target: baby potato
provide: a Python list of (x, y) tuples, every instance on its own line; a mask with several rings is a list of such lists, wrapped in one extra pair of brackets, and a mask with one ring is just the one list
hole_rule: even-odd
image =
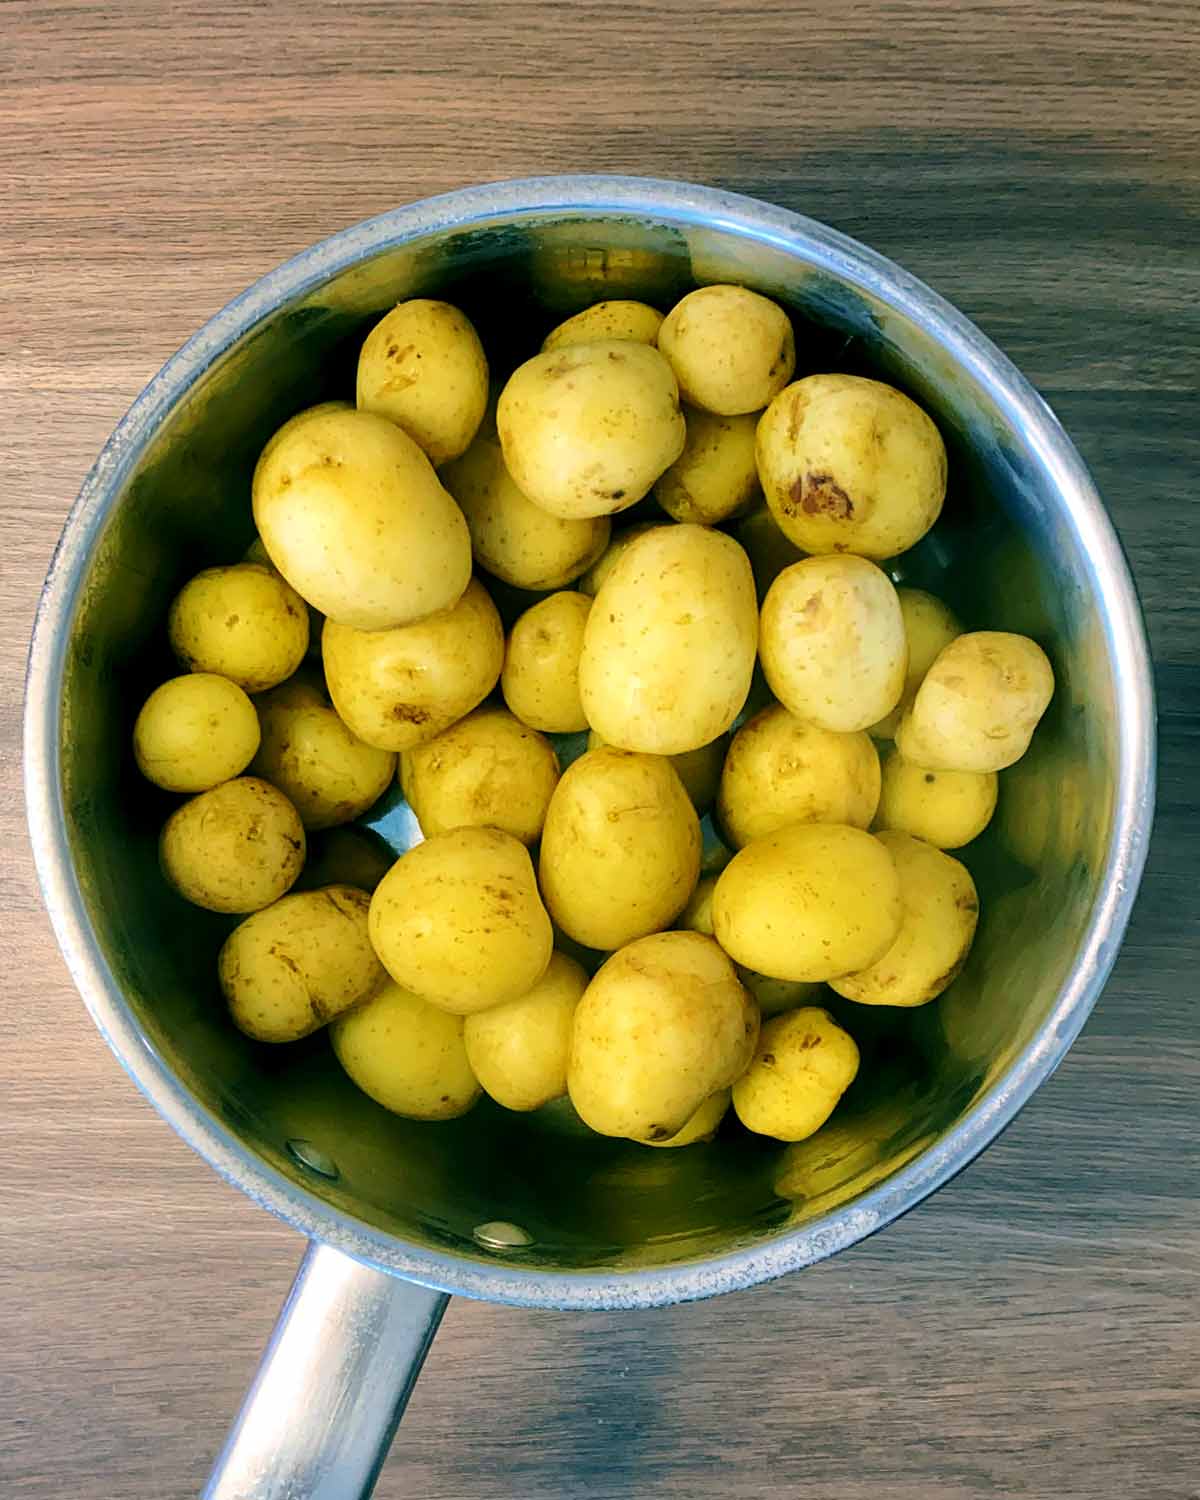
[(308, 642), (308, 616), (302, 599), (275, 571), (253, 564), (205, 569), (190, 580), (173, 600), (168, 615), (168, 635), (173, 652), (190, 671), (226, 677), (249, 694), (265, 690), (288, 678), (303, 661)]
[(845, 551), (871, 559), (890, 558), (910, 548), (929, 530), (940, 515), (948, 479), (945, 447), (935, 424), (921, 408), (895, 388), (863, 377), (837, 374), (810, 375), (779, 392), (762, 417), (757, 432), (758, 471), (767, 500), (782, 530), (799, 547), (812, 555)]
[(327, 621), (323, 636), (323, 658), (326, 683), (335, 708), (353, 734), (375, 748), (401, 752), (434, 738), (481, 703), (498, 681), (504, 657), (504, 636), (499, 614), (483, 586), (472, 578), (457, 604), (418, 622), (388, 630), (368, 631)]
[(449, 1014), (386, 979), (375, 997), (337, 1020), (329, 1029), (334, 1052), (348, 1076), (362, 1091), (392, 1113), (418, 1120), (433, 1121), (453, 1119), (470, 1111), (482, 1092), (469, 1062), (464, 1040), (464, 1018)]
[(533, 605), (516, 620), (507, 641), (501, 678), (501, 691), (511, 712), (528, 727), (550, 733), (577, 733), (589, 727), (580, 699), (579, 661), (592, 600), (584, 594), (562, 590)]
[(739, 520), (731, 533), (747, 553), (754, 576), (757, 596), (761, 603), (778, 575), (794, 563), (802, 560), (806, 554), (794, 545), (782, 532), (768, 507), (764, 503)]
[(382, 963), (398, 984), (447, 1011), (466, 1015), (526, 994), (545, 972), (552, 952), (552, 925), (539, 895), (528, 851), (513, 836), (492, 828), (459, 828), (431, 836), (401, 856), (377, 887), (371, 902), (369, 923), (372, 942)]
[(305, 861), (305, 834), (299, 815), (285, 796), (264, 780), (239, 776), (192, 798), (173, 812), (162, 829), (159, 846), (160, 862), (166, 881), (187, 900), (208, 910), (230, 914), (254, 913), (278, 900), (293, 885)]
[(877, 828), (908, 833), (940, 849), (957, 849), (977, 837), (989, 824), (997, 803), (998, 781), (996, 772), (932, 771), (909, 763), (895, 748), (885, 758), (882, 768), (882, 786), (877, 819)]
[(664, 316), (658, 310), (643, 302), (621, 299), (614, 299), (596, 303), (562, 322), (547, 335), (541, 347), (544, 353), (571, 345), (599, 340), (625, 340), (654, 345)]
[(828, 730), (796, 717), (780, 705), (772, 705), (737, 730), (724, 763), (717, 803), (717, 819), (728, 841), (738, 849), (765, 834), (793, 823), (837, 823), (867, 829), (874, 818), (880, 795), (880, 764), (869, 735)]
[(332, 885), (319, 890), (287, 895), (240, 923), (223, 945), (218, 960), (218, 979), (234, 1022), (246, 1035), (263, 1042), (286, 1042), (301, 1039), (375, 993), (386, 977), (369, 941), (367, 926), (369, 899), (365, 892), (345, 885)]
[(959, 973), (971, 948), (978, 919), (979, 903), (973, 880), (964, 866), (952, 857), (907, 834), (888, 830), (877, 835), (892, 856), (899, 874), (903, 916), (897, 938), (880, 959), (863, 970), (831, 979), (829, 984), (839, 995), (861, 1004), (911, 1007), (925, 1004), (940, 995)]
[(673, 1136), (660, 1140), (645, 1140), (642, 1144), (658, 1148), (675, 1148), (708, 1141), (714, 1136), (729, 1107), (732, 1092), (727, 1088), (715, 1093), (702, 1103), (685, 1125)]
[(714, 937), (735, 962), (766, 976), (784, 980), (818, 982), (866, 968), (884, 955), (899, 933), (903, 908), (899, 877), (890, 852), (880, 840), (859, 829), (841, 825), (794, 824), (760, 837), (740, 851), (719, 875), (713, 903)]
[(777, 1015), (793, 1009), (813, 999), (822, 989), (819, 983), (779, 980), (739, 967), (738, 971), (740, 980), (757, 1002), (762, 1016), (767, 1017)]
[[(696, 810), (702, 816), (713, 803), (717, 795), (722, 769), (729, 740), (728, 735), (722, 735), (717, 740), (691, 751), (684, 752), (668, 757)], [(606, 743), (593, 729), (588, 736), (587, 746), (588, 750), (604, 748)]]
[(577, 962), (555, 951), (543, 976), (527, 994), (466, 1018), (464, 1036), (468, 1061), (487, 1094), (505, 1108), (522, 1112), (537, 1109), (567, 1092), (567, 1067), (575, 1009), (588, 984), (588, 975)]
[(369, 828), (352, 824), (332, 828), (319, 833), (308, 841), (308, 854), (303, 871), (292, 888), (294, 892), (315, 890), (330, 885), (349, 885), (370, 894), (395, 862), (396, 855), (388, 844)]
[(360, 411), (375, 413), (393, 422), (418, 444), (435, 467), (459, 456), (466, 451), (483, 417), (488, 395), (488, 368), (485, 353), (473, 325), (459, 309), (443, 301), (419, 298), (399, 303), (372, 328), (361, 349), (357, 372), (357, 405)]
[(666, 759), (607, 748), (585, 753), (566, 770), (551, 800), (542, 836), (539, 871), (542, 895), (557, 926), (577, 943), (608, 951), (670, 925), (685, 907), (699, 876), (701, 837), (698, 817), (670, 763)]
[(528, 846), (539, 838), (551, 796), (559, 780), (559, 763), (552, 744), (500, 707), (484, 707), (475, 711), (432, 740), (403, 753), (400, 762), (400, 782), (404, 794), (426, 837), (460, 827), (489, 826), (502, 830)]
[(760, 411), (788, 384), (795, 367), (795, 343), (790, 319), (780, 306), (757, 293), (736, 285), (709, 285), (687, 294), (669, 313), (658, 332), (658, 346), (670, 362), (684, 399), (691, 405), (719, 415), (731, 416)]
[(1054, 675), (1049, 661), (1040, 647), (1026, 636), (984, 630), (960, 635), (943, 649), (927, 673), (897, 731), (895, 744), (906, 760), (925, 769), (983, 772), (1003, 770), (1018, 761), (1028, 748), (1032, 735), (1054, 693)]
[(391, 630), (452, 607), (462, 596), (471, 576), (471, 545), (466, 521), (417, 443), (392, 422), (374, 413), (324, 406), (297, 415), (273, 436), (257, 462), (252, 487), (254, 519), (273, 564), (304, 600), (341, 626), (368, 631)]
[(597, 1133), (643, 1141), (668, 1141), (687, 1127), (703, 1102), (738, 1079), (752, 1056), (758, 1030), (758, 1012), (726, 956), (712, 939), (693, 932), (663, 932), (639, 939), (612, 956), (594, 977), (576, 1008), (568, 1071), (570, 1101), (584, 1121)]
[(587, 720), (604, 740), (623, 749), (674, 756), (710, 744), (728, 730), (746, 699), (755, 663), (757, 618), (753, 579), (747, 558), (737, 543), (723, 533), (694, 525), (677, 525), (646, 532), (624, 552), (603, 584), (587, 621), (579, 667), (580, 696)]
[(925, 675), (944, 647), (962, 633), (962, 627), (952, 612), (940, 599), (920, 589), (900, 587), (896, 591), (900, 605), (908, 651), (906, 678), (900, 701), (893, 710), (877, 723), (870, 726), (869, 732), (874, 739), (893, 739), (901, 718), (910, 706)]
[(717, 875), (708, 875), (700, 879), (676, 924), (679, 929), (693, 931), (709, 937), (713, 937), (712, 902), (716, 884)]
[(686, 443), (680, 456), (655, 483), (652, 493), (662, 509), (676, 521), (713, 526), (729, 519), (761, 499), (755, 456), (756, 413), (722, 417), (698, 408), (685, 408)]
[(753, 1061), (733, 1087), (733, 1106), (738, 1117), (749, 1130), (787, 1142), (801, 1141), (814, 1134), (827, 1120), (858, 1072), (860, 1054), (854, 1040), (820, 1007), (805, 1007), (763, 1022)]
[(907, 660), (903, 619), (895, 587), (879, 568), (859, 556), (810, 557), (784, 570), (770, 588), (762, 609), (759, 652), (764, 674), (774, 695), (792, 713), (825, 729), (846, 732), (866, 729), (894, 708), (903, 692)]
[(669, 365), (657, 350), (637, 342), (609, 339), (564, 347), (536, 356), (515, 370), (498, 399), (497, 424), (505, 461), (513, 480), (532, 502), (554, 515), (570, 520), (607, 515), (635, 504), (682, 451), (685, 433), (676, 384)]
[(139, 769), (148, 780), (167, 791), (190, 794), (205, 791), (240, 774), (253, 757), (259, 742), (259, 725), (253, 704), (242, 689), (224, 677), (198, 672), (170, 679), (153, 691), (138, 714), (133, 731), (134, 754)]
[(632, 543), (640, 536), (652, 530), (659, 529), (668, 523), (637, 523), (612, 534), (609, 545), (597, 560), (577, 581), (577, 590), (592, 597), (597, 595), (601, 586), (620, 558)]

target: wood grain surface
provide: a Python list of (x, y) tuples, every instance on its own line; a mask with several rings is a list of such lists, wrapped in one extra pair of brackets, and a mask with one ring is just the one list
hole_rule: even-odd
[(22, 663), (35, 599), (62, 521), (93, 455), (146, 378), (215, 309), (279, 260), (349, 222), (433, 191), (510, 175), (590, 168), (684, 177), (754, 193), (822, 218), (904, 262), (976, 319), (1046, 392), (1092, 466), (1134, 563), (1156, 654), (1163, 731), (1159, 824), (1144, 888), (1114, 979), (1070, 1059), (1003, 1138), (954, 1185), (883, 1235), (798, 1277), (715, 1303), (630, 1315), (568, 1315), (453, 1303), (379, 1487), (383, 1498), (646, 1496), (892, 1500), (992, 1496), (1173, 1500), (1200, 1495), (1198, 1290), (1200, 866), (1200, 429), (1196, 421), (1200, 28), (1195, 0), (821, 4), (419, 1), (403, 4), (4, 3), (0, 13), (0, 1080), (5, 1209), (0, 1218), (0, 1493), (8, 1500), (170, 1500), (195, 1494), (253, 1367), (301, 1248), (297, 1237), (220, 1183), (144, 1105), (94, 1032), (64, 970), (42, 912), (25, 841), (19, 780)]

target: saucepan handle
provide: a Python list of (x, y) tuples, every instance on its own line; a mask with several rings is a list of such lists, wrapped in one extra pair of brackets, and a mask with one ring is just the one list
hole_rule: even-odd
[(371, 1494), (400, 1419), (448, 1301), (445, 1295), (370, 1267), (326, 1246), (310, 1244), (244, 1403), (206, 1486), (203, 1500), (358, 1500)]

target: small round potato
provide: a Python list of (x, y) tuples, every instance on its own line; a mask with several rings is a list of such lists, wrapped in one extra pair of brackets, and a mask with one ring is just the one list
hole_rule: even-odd
[(806, 377), (780, 392), (763, 415), (757, 433), (758, 470), (768, 503), (786, 536), (810, 555), (846, 552), (873, 559), (891, 558), (911, 547), (930, 529), (940, 514), (946, 490), (947, 464), (945, 448), (937, 428), (925, 412), (900, 391), (876, 381), (853, 375), (823, 374)]
[(185, 899), (208, 910), (229, 914), (254, 913), (280, 899), (295, 881), (305, 861), (305, 834), (299, 815), (285, 796), (267, 782), (253, 777), (241, 777), (225, 782), (188, 800), (169, 817), (160, 835), (160, 863), (168, 883)]
[(449, 1014), (386, 979), (374, 998), (336, 1021), (330, 1031), (334, 1053), (352, 1082), (390, 1112), (409, 1118), (428, 1121), (449, 1120), (469, 1112), (482, 1092), (469, 1062), (464, 1041), (464, 1018)]
[(837, 823), (867, 829), (874, 818), (880, 795), (880, 764), (873, 742), (864, 732), (847, 733), (825, 729), (796, 717), (778, 704), (758, 713), (736, 733), (724, 763), (717, 803), (717, 819), (728, 841), (738, 849), (765, 834), (793, 823)]
[(580, 699), (579, 666), (587, 620), (593, 601), (583, 593), (560, 591), (534, 604), (517, 619), (507, 640), (500, 686), (509, 709), (521, 722), (546, 733), (575, 733), (589, 727)]
[(460, 828), (432, 836), (403, 855), (375, 889), (370, 908), (370, 934), (377, 954), (396, 982), (446, 1011), (466, 1015), (526, 994), (546, 971), (553, 945), (551, 922), (541, 901), (528, 851), (513, 836), (491, 828)]
[(1050, 662), (1040, 647), (1028, 637), (1002, 632), (984, 631), (960, 635), (942, 650), (926, 675), (896, 733), (896, 745), (906, 760), (927, 769), (982, 772), (998, 771), (1013, 765), (1027, 750), (1034, 731), (1053, 696), (1054, 678)]
[(683, 450), (685, 432), (676, 383), (669, 364), (657, 350), (641, 343), (611, 339), (565, 347), (538, 355), (516, 369), (499, 398), (497, 418), (500, 441), (510, 474), (527, 497), (550, 513), (570, 520), (611, 514), (637, 503)]
[(417, 623), (388, 630), (366, 631), (328, 621), (323, 634), (323, 659), (327, 686), (336, 710), (352, 732), (368, 744), (384, 750), (404, 751), (433, 738), (479, 705), (497, 683), (503, 662), (504, 636), (499, 614), (482, 584), (472, 579), (457, 604)]
[(761, 411), (787, 384), (795, 369), (795, 344), (791, 321), (779, 305), (756, 293), (736, 285), (710, 285), (689, 293), (669, 312), (658, 334), (658, 346), (671, 363), (683, 398), (692, 405), (720, 415), (729, 416)]
[(728, 1110), (731, 1099), (731, 1089), (725, 1088), (712, 1095), (701, 1104), (683, 1128), (674, 1135), (662, 1140), (645, 1140), (642, 1144), (660, 1148), (675, 1148), (708, 1141), (712, 1139)]
[(676, 521), (716, 526), (761, 501), (755, 454), (756, 413), (722, 417), (698, 408), (685, 408), (686, 439), (680, 458), (655, 482), (653, 493), (661, 508)]
[(483, 417), (488, 395), (488, 367), (484, 351), (473, 325), (459, 309), (442, 301), (419, 298), (400, 303), (373, 327), (360, 350), (357, 373), (357, 405), (360, 410), (375, 413), (395, 423), (416, 442), (436, 467), (459, 456), (467, 449)]
[(301, 1039), (376, 992), (386, 976), (370, 944), (367, 927), (369, 899), (365, 892), (349, 886), (334, 885), (318, 890), (288, 895), (243, 921), (223, 944), (218, 961), (218, 979), (235, 1023), (246, 1035), (263, 1042), (286, 1042)]
[(566, 1093), (568, 1060), (575, 1009), (588, 984), (588, 975), (577, 962), (556, 951), (544, 975), (527, 994), (466, 1018), (464, 1034), (468, 1060), (485, 1091), (503, 1107), (520, 1112), (535, 1110)]
[(594, 597), (623, 554), (636, 539), (647, 532), (665, 527), (666, 523), (638, 523), (612, 533), (611, 539), (606, 549), (597, 560), (579, 579), (576, 586), (578, 591)]
[(738, 972), (740, 980), (758, 1003), (761, 1014), (765, 1017), (781, 1014), (811, 1001), (822, 989), (819, 983), (778, 980), (739, 966)]
[(612, 956), (593, 978), (576, 1010), (568, 1072), (570, 1099), (582, 1119), (600, 1134), (644, 1141), (666, 1141), (683, 1131), (706, 1100), (738, 1079), (752, 1056), (758, 1030), (758, 1011), (726, 956), (712, 939), (692, 932), (665, 932), (639, 939)]
[(836, 993), (861, 1004), (911, 1007), (925, 1004), (940, 995), (960, 972), (970, 950), (978, 920), (979, 904), (974, 882), (965, 867), (952, 857), (907, 834), (883, 831), (878, 837), (891, 854), (899, 875), (904, 913), (897, 938), (882, 957), (868, 968), (829, 980)]
[(240, 774), (250, 762), (259, 744), (259, 727), (255, 709), (245, 692), (230, 680), (210, 673), (194, 673), (171, 679), (153, 691), (138, 714), (132, 737), (136, 764), (147, 779), (167, 791), (192, 794), (207, 790)]
[(754, 574), (757, 597), (761, 602), (776, 579), (786, 568), (803, 559), (806, 554), (794, 545), (782, 532), (768, 507), (763, 504), (738, 521), (731, 532), (746, 552)]
[[(696, 810), (702, 817), (716, 799), (729, 739), (728, 735), (722, 735), (712, 743), (668, 757)], [(588, 734), (587, 749), (605, 748), (606, 743), (594, 730)]]
[(989, 824), (997, 803), (998, 779), (996, 772), (933, 771), (908, 763), (895, 748), (885, 758), (882, 768), (882, 785), (877, 818), (877, 828), (908, 833), (940, 849), (957, 849), (977, 837)]
[(625, 340), (654, 345), (664, 316), (649, 304), (631, 300), (615, 299), (597, 303), (562, 322), (547, 335), (542, 345), (542, 352), (548, 352), (571, 345), (599, 340)]
[(895, 587), (878, 566), (858, 556), (810, 557), (784, 570), (770, 588), (762, 609), (759, 651), (764, 674), (775, 696), (792, 713), (825, 729), (847, 732), (866, 729), (894, 708), (903, 692), (907, 659), (903, 619)]
[(900, 701), (892, 711), (868, 730), (874, 739), (893, 739), (901, 718), (911, 705), (922, 680), (943, 648), (962, 633), (962, 627), (952, 612), (940, 599), (920, 589), (898, 587), (897, 594), (903, 619), (908, 652), (906, 678)]
[(540, 837), (549, 802), (559, 778), (559, 763), (552, 744), (500, 707), (484, 707), (475, 711), (432, 740), (403, 753), (400, 763), (401, 788), (426, 837), (460, 827), (483, 826), (498, 828), (530, 846)]
[(736, 1115), (749, 1130), (787, 1142), (801, 1141), (814, 1134), (827, 1120), (859, 1070), (859, 1051), (854, 1041), (823, 1008), (807, 1007), (764, 1021), (753, 1060), (742, 1077), (733, 1085), (733, 1102)]
[(224, 676), (250, 694), (269, 689), (293, 674), (304, 658), (308, 642), (308, 615), (303, 601), (278, 573), (265, 567), (246, 563), (204, 570), (189, 581), (175, 598), (168, 614), (168, 633), (173, 652), (190, 671)]
[(713, 904), (714, 936), (734, 961), (770, 978), (818, 982), (868, 967), (888, 950), (900, 930), (902, 907), (899, 876), (890, 852), (880, 840), (859, 829), (841, 825), (794, 824), (755, 840), (739, 852), (719, 876)]
[(676, 924), (679, 929), (693, 931), (709, 937), (714, 936), (712, 914), (712, 902), (716, 884), (717, 875), (707, 875), (700, 879)]

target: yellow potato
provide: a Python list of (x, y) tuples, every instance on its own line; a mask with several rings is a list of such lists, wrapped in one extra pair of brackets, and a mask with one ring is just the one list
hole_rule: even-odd
[(733, 528), (732, 534), (746, 552), (754, 574), (757, 596), (760, 601), (764, 599), (771, 585), (784, 569), (803, 559), (806, 554), (794, 545), (782, 532), (768, 507), (764, 504), (739, 520)]
[(503, 697), (513, 715), (532, 728), (550, 733), (577, 733), (589, 727), (579, 696), (579, 661), (592, 600), (584, 594), (562, 590), (531, 606), (515, 622), (506, 645), (501, 681)]
[(168, 616), (168, 633), (173, 652), (190, 671), (224, 676), (248, 693), (263, 691), (290, 677), (304, 659), (308, 641), (308, 617), (302, 600), (276, 572), (252, 563), (203, 570), (188, 582), (172, 602)]
[(326, 681), (335, 709), (352, 732), (369, 745), (400, 752), (432, 739), (479, 705), (497, 683), (503, 662), (504, 638), (500, 617), (484, 587), (473, 579), (456, 605), (419, 622), (389, 630), (365, 631), (327, 621), (323, 634), (323, 656)]
[(543, 897), (556, 924), (573, 940), (594, 949), (609, 950), (670, 925), (685, 907), (699, 876), (701, 837), (697, 814), (668, 760), (608, 748), (584, 753), (564, 774), (550, 802), (541, 844), (539, 874)]
[(516, 370), (500, 395), (496, 420), (505, 461), (514, 481), (529, 499), (554, 515), (569, 519), (607, 515), (634, 505), (682, 451), (685, 433), (676, 384), (667, 361), (654, 348), (635, 342), (610, 339), (569, 346), (535, 356)]
[(685, 408), (686, 438), (680, 458), (656, 481), (652, 491), (661, 508), (676, 521), (716, 526), (761, 500), (755, 453), (756, 413), (722, 417), (698, 408)]
[(420, 298), (400, 303), (372, 328), (361, 349), (357, 372), (357, 408), (385, 417), (405, 431), (437, 466), (457, 457), (467, 449), (483, 417), (488, 394), (488, 368), (484, 351), (474, 327), (460, 310), (442, 301)]
[(620, 748), (672, 756), (708, 745), (728, 730), (746, 700), (755, 663), (757, 614), (752, 573), (743, 550), (725, 534), (695, 525), (678, 525), (648, 531), (624, 552), (603, 584), (587, 621), (579, 668), (580, 695), (587, 720), (605, 741)]
[(930, 668), (896, 733), (896, 745), (906, 760), (927, 769), (984, 772), (1003, 770), (1018, 761), (1028, 748), (1032, 735), (1054, 693), (1054, 674), (1044, 651), (1028, 637), (1002, 632), (984, 631), (960, 635), (944, 648)]
[(825, 374), (806, 376), (777, 395), (760, 421), (757, 437), (758, 469), (766, 498), (783, 532), (799, 547), (812, 555), (844, 551), (872, 559), (890, 558), (910, 548), (932, 527), (942, 509), (947, 479), (946, 451), (938, 430), (926, 413), (906, 396), (890, 386), (858, 376)]
[(454, 1119), (468, 1112), (480, 1097), (481, 1089), (469, 1063), (464, 1040), (464, 1018), (447, 1013), (388, 980), (373, 998), (334, 1023), (330, 1032), (334, 1053), (353, 1083), (390, 1112), (409, 1118), (430, 1121)]
[(793, 823), (839, 823), (867, 829), (876, 813), (880, 792), (880, 760), (869, 736), (861, 732), (846, 733), (824, 729), (798, 718), (778, 704), (762, 711), (736, 732), (724, 763), (717, 803), (717, 818), (728, 842), (740, 848), (761, 836)]
[(556, 951), (542, 977), (527, 994), (466, 1018), (464, 1035), (468, 1060), (485, 1091), (502, 1106), (515, 1111), (531, 1111), (565, 1094), (567, 1086), (567, 1066), (575, 1009), (588, 984), (588, 975), (575, 961)]
[(822, 1127), (859, 1071), (859, 1051), (853, 1039), (820, 1007), (807, 1007), (763, 1022), (753, 1062), (733, 1087), (733, 1106), (738, 1117), (749, 1130), (787, 1142), (804, 1140)]
[(526, 994), (545, 972), (552, 952), (552, 924), (540, 899), (529, 854), (513, 836), (491, 828), (460, 828), (432, 836), (403, 855), (375, 890), (370, 909), (370, 935), (377, 954), (396, 983), (445, 1010), (466, 1015)]
[(598, 559), (579, 579), (576, 585), (579, 592), (595, 597), (601, 586), (620, 558), (632, 543), (640, 536), (650, 531), (663, 528), (668, 523), (637, 523), (622, 530), (613, 532), (608, 546)]
[(293, 887), (293, 891), (312, 890), (331, 885), (349, 885), (368, 893), (372, 892), (395, 862), (396, 855), (383, 839), (367, 828), (352, 824), (333, 828), (317, 834), (308, 841), (308, 856), (302, 873)]
[(881, 832), (878, 837), (891, 854), (899, 875), (904, 913), (897, 938), (882, 957), (866, 969), (832, 979), (830, 985), (839, 995), (862, 1004), (912, 1007), (925, 1004), (940, 995), (960, 972), (970, 950), (978, 919), (979, 903), (973, 880), (964, 866), (952, 857), (907, 834), (898, 832)]
[[(696, 749), (667, 757), (675, 770), (696, 810), (702, 816), (716, 798), (729, 739), (728, 735), (722, 735), (717, 740)], [(604, 748), (607, 744), (593, 729), (588, 735), (587, 746), (589, 750)]]
[(671, 363), (683, 398), (691, 405), (725, 416), (756, 412), (765, 407), (789, 381), (795, 368), (795, 343), (789, 316), (775, 302), (740, 286), (712, 284), (687, 294), (667, 316), (658, 332), (658, 346)]
[(660, 1140), (647, 1140), (641, 1143), (658, 1148), (676, 1148), (710, 1140), (715, 1134), (729, 1107), (732, 1092), (727, 1088), (718, 1091), (702, 1103), (685, 1125), (673, 1136)]
[(950, 609), (938, 598), (922, 590), (899, 586), (897, 593), (903, 619), (908, 652), (906, 677), (900, 701), (892, 711), (870, 727), (869, 733), (876, 739), (893, 739), (901, 718), (911, 705), (922, 680), (943, 648), (962, 633), (962, 627)]
[(751, 970), (739, 967), (739, 978), (757, 1002), (761, 1013), (765, 1017), (777, 1015), (793, 1009), (813, 999), (823, 989), (819, 983), (781, 980), (762, 975)]
[(418, 445), (394, 423), (371, 413), (325, 406), (298, 415), (280, 429), (265, 447), (254, 472), (252, 493), (255, 522), (274, 566), (308, 603), (340, 625), (370, 631), (390, 630), (452, 607), (461, 597), (471, 575), (471, 545), (466, 521)]
[(908, 833), (940, 849), (957, 849), (977, 837), (989, 824), (997, 803), (998, 781), (996, 772), (934, 771), (908, 763), (895, 748), (885, 758), (882, 767), (882, 787), (877, 816), (877, 828)]
[(692, 932), (662, 932), (629, 944), (603, 964), (576, 1009), (568, 1072), (570, 1099), (583, 1120), (600, 1134), (644, 1141), (666, 1141), (683, 1131), (706, 1100), (738, 1079), (753, 1053), (758, 1030), (758, 1011), (714, 940)]
[(432, 740), (403, 753), (400, 763), (401, 788), (426, 837), (460, 827), (491, 826), (510, 834), (524, 844), (533, 844), (540, 836), (549, 802), (559, 778), (559, 763), (552, 744), (500, 707), (483, 707), (472, 713)]
[(810, 557), (784, 570), (770, 588), (762, 609), (759, 650), (763, 671), (774, 695), (792, 713), (825, 729), (849, 732), (868, 728), (895, 707), (903, 690), (908, 655), (902, 614), (894, 585), (878, 567), (859, 556)]
[(226, 940), (218, 958), (218, 979), (236, 1026), (254, 1039), (267, 1042), (292, 1042), (322, 1027), (344, 1011), (373, 995), (384, 981), (384, 972), (371, 946), (367, 930), (368, 896), (362, 891), (345, 885), (332, 885), (319, 890), (288, 895), (243, 921)]
[(632, 341), (654, 345), (663, 316), (658, 310), (645, 303), (631, 300), (615, 299), (597, 303), (562, 322), (547, 335), (541, 347), (544, 353), (571, 345), (611, 339)]
[(708, 875), (700, 879), (676, 924), (679, 929), (697, 932), (708, 937), (713, 937), (712, 903), (717, 879), (716, 875)]
[(771, 978), (815, 983), (866, 968), (885, 954), (900, 930), (902, 907), (899, 876), (889, 850), (878, 839), (859, 829), (841, 825), (795, 824), (759, 838), (739, 852), (719, 876), (713, 904), (714, 935), (735, 962)]
[(285, 796), (267, 782), (251, 777), (241, 777), (225, 782), (188, 800), (169, 817), (161, 832), (159, 850), (161, 867), (169, 884), (187, 900), (208, 910), (230, 914), (255, 912), (278, 900), (294, 884), (305, 858), (305, 833), (297, 812)]
[(168, 791), (189, 794), (204, 791), (240, 774), (253, 757), (259, 742), (259, 726), (253, 703), (239, 686), (221, 676), (198, 672), (171, 679), (153, 691), (138, 714), (132, 737), (136, 764), (147, 779)]

